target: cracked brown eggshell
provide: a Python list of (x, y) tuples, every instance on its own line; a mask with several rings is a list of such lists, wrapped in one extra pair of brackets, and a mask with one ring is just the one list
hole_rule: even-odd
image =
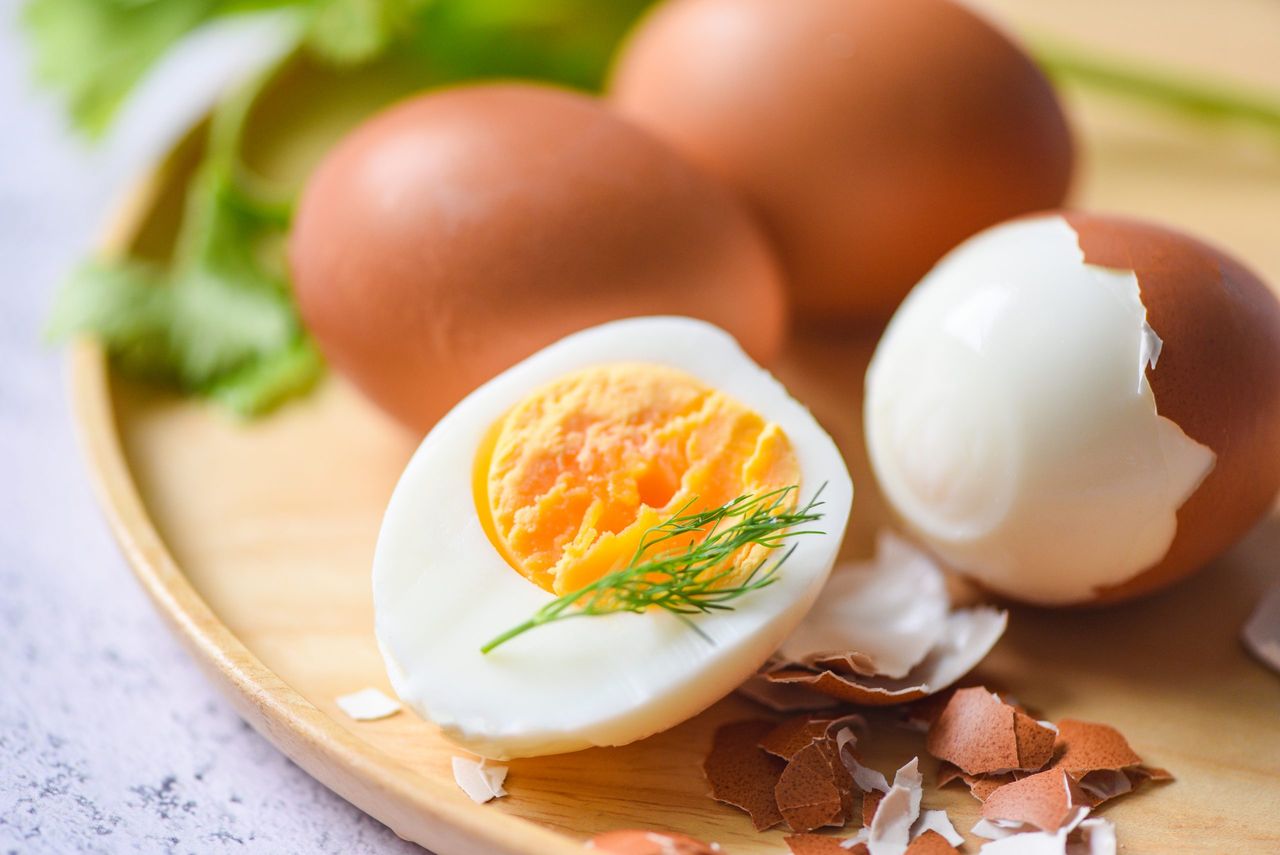
[(941, 714), (931, 725), (926, 742), (929, 753), (971, 775), (999, 774), (1013, 770), (1033, 771), (1043, 768), (1053, 757), (1056, 731), (1007, 704), (984, 687), (957, 689)]
[(645, 131), (628, 123), (591, 97), (543, 85), (487, 84), (444, 89), (408, 99), (365, 122), (337, 144), (306, 183), (289, 241), (289, 263), (302, 317), (330, 363), (376, 403), (415, 431), (424, 432), (467, 393), (504, 369), (572, 332), (612, 320), (643, 315), (684, 315), (706, 320), (730, 332), (757, 361), (769, 362), (781, 348), (786, 313), (779, 271), (765, 239), (730, 192)]
[(826, 322), (841, 318), (884, 319), (944, 252), (972, 234), (1007, 217), (1061, 205), (1072, 177), (1073, 149), (1069, 129), (1052, 87), (1030, 58), (1001, 31), (961, 4), (940, 0), (668, 0), (643, 20), (623, 49), (612, 76), (609, 97), (622, 113), (651, 129), (740, 192), (776, 244), (800, 314)]
[(1051, 769), (1012, 782), (998, 788), (984, 801), (980, 814), (987, 820), (1031, 825), (1044, 831), (1055, 832), (1075, 816), (1079, 807), (1089, 805), (1090, 801), (1071, 776), (1061, 769)]
[(1280, 488), (1280, 306), (1274, 293), (1252, 272), (1220, 250), (1187, 235), (1154, 224), (1110, 216), (1067, 211), (1063, 216), (1076, 233), (1087, 263), (1135, 272), (1150, 325), (1164, 341), (1157, 365), (1146, 373), (1161, 415), (1174, 421), (1189, 437), (1214, 451), (1216, 463), (1197, 489), (1177, 511), (1177, 533), (1164, 558), (1124, 583), (1099, 592), (1098, 602), (1116, 601), (1151, 592), (1193, 572), (1226, 550), (1266, 513)]
[(722, 725), (715, 733), (712, 746), (703, 766), (713, 799), (738, 808), (748, 813), (756, 831), (763, 831), (783, 822), (774, 791), (786, 766), (784, 761), (760, 748), (759, 742), (774, 729), (775, 724), (767, 720), (749, 720)]

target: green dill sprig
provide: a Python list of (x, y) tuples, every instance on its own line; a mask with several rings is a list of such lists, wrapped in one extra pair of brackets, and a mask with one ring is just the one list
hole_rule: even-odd
[[(493, 638), (480, 649), (486, 654), (506, 642), (534, 628), (565, 619), (625, 612), (639, 613), (655, 606), (674, 614), (707, 639), (689, 616), (733, 609), (731, 602), (748, 593), (767, 587), (777, 580), (777, 571), (795, 549), (794, 543), (776, 562), (762, 560), (741, 579), (732, 578), (741, 571), (733, 559), (745, 547), (758, 546), (769, 552), (782, 546), (788, 538), (822, 531), (797, 527), (819, 520), (822, 488), (799, 510), (787, 510), (789, 499), (798, 487), (793, 485), (757, 495), (743, 495), (715, 509), (690, 513), (693, 499), (671, 517), (646, 531), (627, 565), (545, 605), (529, 619)], [(661, 544), (684, 540), (684, 544), (660, 550)]]

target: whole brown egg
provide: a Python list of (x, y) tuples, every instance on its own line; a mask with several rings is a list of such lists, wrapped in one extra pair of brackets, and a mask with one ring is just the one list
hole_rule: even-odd
[(1050, 84), (1029, 58), (999, 30), (968, 9), (947, 0), (668, 0), (642, 21), (617, 59), (608, 96), (625, 115), (653, 130), (740, 191), (777, 246), (799, 312), (813, 319), (883, 319), (944, 253), (969, 235), (1011, 216), (1061, 205), (1071, 180), (1073, 149), (1067, 124)]
[(518, 361), (572, 331), (628, 316), (671, 314), (705, 319), (729, 331), (759, 362), (771, 360), (781, 347), (786, 325), (785, 299), (777, 266), (765, 239), (729, 191), (647, 133), (622, 120), (591, 97), (541, 85), (493, 84), (454, 88), (413, 98), (374, 117), (343, 138), (310, 178), (302, 196), (287, 250), (302, 317), (330, 363), (380, 406), (413, 429), (424, 432), (473, 388)]

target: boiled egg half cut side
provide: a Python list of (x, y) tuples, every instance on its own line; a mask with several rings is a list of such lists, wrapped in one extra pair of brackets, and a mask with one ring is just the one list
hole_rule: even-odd
[[(653, 317), (614, 322), (571, 335), (508, 370), (469, 395), (427, 434), (395, 489), (378, 539), (373, 576), (377, 637), (394, 687), (404, 702), (472, 751), (494, 758), (533, 756), (628, 743), (673, 726), (705, 709), (749, 677), (787, 637), (813, 604), (835, 560), (853, 498), (849, 474), (836, 446), (805, 408), (719, 328), (687, 318)], [(706, 542), (710, 528), (653, 546), (656, 528), (676, 517), (719, 509), (743, 497), (782, 496), (775, 513), (803, 510), (817, 495), (816, 519), (780, 538), (778, 547), (747, 543), (717, 567), (728, 570), (712, 590), (770, 576), (771, 583), (725, 601), (729, 609), (684, 617), (654, 604), (636, 612), (583, 615), (544, 623), (484, 651), (494, 640), (558, 600), (649, 558), (678, 557)]]

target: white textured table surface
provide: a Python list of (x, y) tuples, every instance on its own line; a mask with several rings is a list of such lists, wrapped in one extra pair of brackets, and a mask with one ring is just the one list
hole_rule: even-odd
[[(72, 428), (61, 355), (43, 346), (40, 329), (54, 286), (88, 245), (116, 196), (148, 156), (193, 108), (193, 85), (181, 85), (179, 75), (129, 116), (129, 129), (102, 148), (91, 149), (64, 131), (60, 111), (28, 81), (26, 56), (17, 28), (18, 2), (0, 0), (0, 853), (141, 852), (401, 853), (421, 852), (319, 785), (246, 726), (206, 682), (154, 613), (116, 549), (88, 486)], [(224, 68), (236, 51), (207, 43), (202, 70), (218, 56)]]

